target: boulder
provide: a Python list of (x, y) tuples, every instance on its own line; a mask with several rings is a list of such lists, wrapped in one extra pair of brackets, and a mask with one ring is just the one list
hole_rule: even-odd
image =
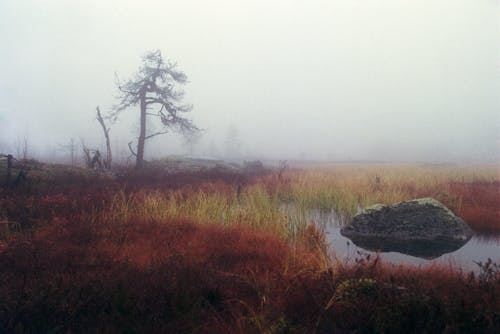
[(443, 204), (432, 198), (422, 198), (389, 205), (377, 204), (366, 209), (354, 216), (350, 224), (341, 229), (341, 234), (349, 238), (357, 245), (363, 248), (376, 251), (394, 251), (425, 258), (434, 258), (443, 254), (457, 250), (465, 244), (472, 237), (472, 231), (466, 223)]

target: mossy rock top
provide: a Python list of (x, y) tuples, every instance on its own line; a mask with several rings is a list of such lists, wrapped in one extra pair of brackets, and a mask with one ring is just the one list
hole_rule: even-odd
[(350, 238), (363, 237), (361, 238), (373, 237), (384, 238), (389, 240), (406, 241), (421, 241), (466, 242), (472, 235), (472, 231), (466, 223), (443, 204), (432, 198), (421, 198), (413, 200), (396, 203), (392, 205), (388, 205), (376, 204), (365, 209), (353, 217), (351, 223), (347, 226), (341, 229), (342, 234)]

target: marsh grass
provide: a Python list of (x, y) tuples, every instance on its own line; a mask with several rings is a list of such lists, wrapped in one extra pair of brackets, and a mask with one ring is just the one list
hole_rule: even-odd
[(207, 192), (202, 190), (192, 192), (186, 195), (183, 191), (174, 191), (166, 193), (157, 191), (151, 192), (141, 192), (130, 195), (121, 192), (114, 197), (110, 204), (109, 209), (99, 213), (100, 217), (93, 218), (108, 223), (116, 222), (127, 224), (138, 219), (145, 219), (158, 221), (176, 219), (188, 219), (195, 222), (221, 225), (226, 226), (236, 226), (241, 225), (251, 229), (267, 231), (279, 236), (284, 239), (290, 239), (300, 229), (297, 225), (306, 223), (297, 220), (284, 214), (280, 208), (280, 202), (276, 195), (269, 194), (260, 187), (253, 187), (243, 192), (238, 198), (236, 192), (228, 193)]
[(0, 332), (129, 332), (312, 333), (377, 332), (384, 333), (415, 332), (491, 332), (498, 327), (500, 316), (498, 312), (500, 273), (492, 263), (481, 263), (483, 275), (475, 276), (442, 267), (391, 266), (381, 263), (377, 257), (360, 256), (349, 262), (332, 255), (320, 228), (309, 220), (332, 211), (344, 218), (354, 214), (359, 208), (378, 202), (389, 203), (421, 196), (432, 196), (475, 218), (479, 211), (495, 227), (498, 208), (498, 176), (491, 170), (464, 169), (459, 171), (443, 167), (375, 165), (371, 166), (337, 166), (259, 176), (244, 183), (236, 177), (219, 174), (160, 177), (159, 172), (152, 181), (144, 175), (112, 182), (108, 179), (98, 179), (91, 184), (86, 177), (80, 182), (77, 176), (55, 178), (59, 181), (69, 179), (70, 183), (49, 184), (33, 193), (0, 197), (1, 218), (11, 221), (35, 220), (38, 225), (33, 233), (10, 236), (0, 246), (0, 299), (2, 303), (0, 315)]
[[(482, 228), (486, 225), (495, 230), (500, 230), (500, 171), (497, 165), (463, 166), (449, 166), (395, 164), (341, 165), (315, 167), (307, 170), (291, 170), (283, 173), (283, 178), (288, 181), (283, 185), (278, 184), (273, 188), (284, 202), (291, 203), (297, 207), (299, 212), (318, 209), (325, 212), (333, 211), (345, 217), (347, 221), (362, 208), (378, 203), (389, 204), (421, 197), (433, 197), (442, 202), (458, 214), (465, 213), (468, 222), (472, 227)], [(269, 183), (274, 181), (268, 177), (260, 182)], [(483, 217), (474, 217), (475, 213)]]
[[(205, 182), (196, 188), (191, 187), (169, 190), (143, 190), (130, 193), (120, 191), (115, 194), (105, 210), (94, 210), (94, 219), (109, 223), (128, 224), (137, 220), (169, 221), (173, 219), (182, 219), (205, 224), (216, 224), (224, 226), (243, 226), (247, 228), (269, 232), (292, 243), (301, 238), (316, 213), (334, 213), (340, 217), (339, 222), (345, 223), (362, 208), (377, 203), (389, 204), (418, 197), (430, 196), (439, 200), (459, 214), (463, 213), (472, 226), (482, 226), (487, 222), (484, 217), (489, 219), (490, 227), (500, 229), (500, 223), (497, 219), (500, 200), (500, 193), (490, 190), (490, 202), (483, 198), (485, 193), (473, 189), (478, 184), (494, 188), (498, 181), (495, 168), (484, 168), (478, 169), (468, 168), (458, 169), (449, 167), (393, 165), (377, 165), (373, 166), (342, 166), (326, 169), (315, 169), (299, 171), (286, 171), (280, 181), (273, 175), (265, 175), (244, 186)], [(478, 206), (487, 203), (490, 211)], [(480, 202), (473, 202), (475, 192)], [(474, 221), (474, 214), (482, 219)]]

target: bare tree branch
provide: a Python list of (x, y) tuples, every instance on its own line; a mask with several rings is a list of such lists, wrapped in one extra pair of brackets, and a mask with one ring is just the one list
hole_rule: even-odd
[(146, 140), (154, 137), (158, 135), (160, 135), (168, 133), (168, 131), (159, 131), (161, 132), (157, 132), (153, 134), (149, 135), (145, 137)]
[(134, 152), (134, 151), (131, 146), (131, 145), (133, 142), (134, 141), (130, 141), (128, 144), (128, 147), (130, 151), (132, 156), (137, 156), (136, 152)]

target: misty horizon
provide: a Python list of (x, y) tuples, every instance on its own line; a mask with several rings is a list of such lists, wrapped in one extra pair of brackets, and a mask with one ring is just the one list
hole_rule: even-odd
[[(188, 83), (182, 87), (186, 94), (184, 101), (195, 107), (187, 115), (203, 132), (198, 144), (189, 147), (180, 134), (173, 132), (153, 139), (146, 145), (146, 159), (159, 158), (170, 155), (186, 155), (211, 158), (281, 160), (480, 162), (500, 162), (500, 12), (497, 0), (471, 0), (411, 1), (384, 0), (363, 2), (348, 0), (299, 2), (295, 1), (106, 1), (7, 1), (0, 2), (0, 35), (3, 41), (0, 65), (0, 153), (16, 153), (26, 140), (30, 156), (42, 159), (68, 157), (67, 146), (72, 138), (76, 146), (83, 140), (89, 147), (104, 148), (104, 139), (95, 114), (96, 105), (108, 114), (117, 103), (118, 89), (114, 79), (126, 80), (133, 77), (141, 65), (141, 57), (149, 51), (158, 49), (187, 75)], [(139, 116), (137, 106), (124, 111), (110, 131), (113, 152), (118, 161), (129, 156), (127, 143), (137, 137)]]

